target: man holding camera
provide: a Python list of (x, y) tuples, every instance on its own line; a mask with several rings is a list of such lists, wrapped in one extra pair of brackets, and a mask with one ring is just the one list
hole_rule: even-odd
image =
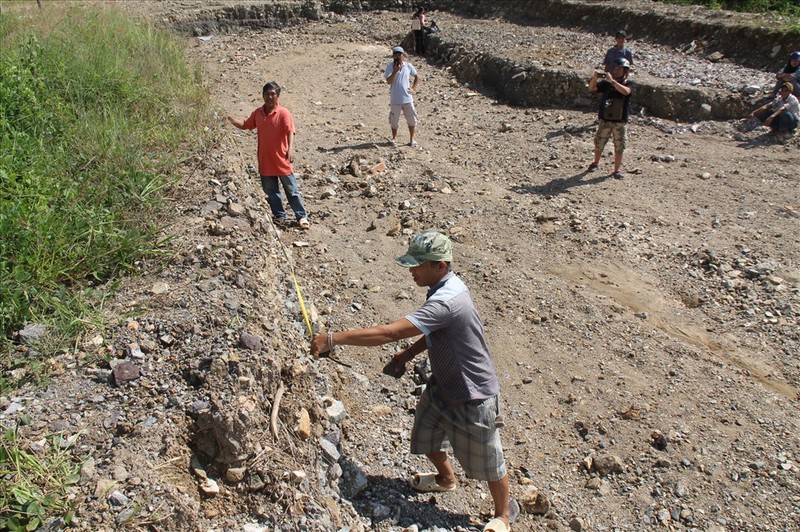
[(415, 129), (417, 122), (417, 114), (414, 106), (412, 94), (416, 91), (419, 80), (418, 72), (413, 65), (405, 60), (405, 53), (402, 47), (398, 46), (393, 49), (393, 61), (387, 65), (384, 76), (386, 83), (390, 85), (390, 111), (389, 120), (392, 134), (391, 145), (396, 147), (396, 139), (401, 112), (405, 117), (410, 134), (409, 145), (413, 147), (418, 147), (414, 137)]
[(630, 99), (635, 86), (634, 82), (628, 79), (630, 64), (626, 58), (615, 58), (613, 70), (609, 72), (603, 72), (595, 71), (588, 85), (589, 90), (601, 94), (599, 113), (599, 125), (594, 140), (595, 146), (593, 162), (588, 167), (589, 173), (597, 170), (604, 149), (609, 139), (613, 137), (614, 147), (614, 166), (613, 177), (617, 179), (623, 179), (622, 161), (627, 139), (627, 125)]

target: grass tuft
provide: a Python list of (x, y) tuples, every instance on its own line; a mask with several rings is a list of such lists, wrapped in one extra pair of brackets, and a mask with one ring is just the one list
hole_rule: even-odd
[(0, 530), (21, 531), (35, 530), (49, 520), (54, 519), (66, 525), (71, 522), (74, 512), (74, 505), (70, 497), (71, 488), (79, 482), (80, 463), (74, 461), (70, 450), (77, 437), (65, 440), (59, 435), (53, 435), (48, 439), (43, 440), (37, 452), (25, 449), (16, 429), (10, 427), (0, 438), (0, 490)]

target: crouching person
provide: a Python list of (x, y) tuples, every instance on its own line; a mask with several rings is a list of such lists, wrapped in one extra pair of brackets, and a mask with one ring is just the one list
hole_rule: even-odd
[(800, 103), (796, 97), (792, 94), (793, 87), (791, 83), (787, 82), (780, 86), (779, 92), (775, 99), (761, 107), (753, 111), (750, 116), (757, 118), (767, 126), (771, 128), (773, 132), (785, 132), (794, 131), (797, 127), (800, 116)]

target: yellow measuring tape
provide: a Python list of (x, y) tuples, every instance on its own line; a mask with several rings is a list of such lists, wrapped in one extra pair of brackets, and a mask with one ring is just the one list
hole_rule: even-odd
[[(310, 340), (313, 340), (314, 334), (302, 295), (300, 287), (296, 277), (292, 263), (285, 245), (280, 241), (276, 229), (270, 217), (270, 224), (273, 229), (275, 237), (278, 243), (283, 251), (290, 268), (290, 271), (296, 293), (307, 329), (309, 333)], [(352, 366), (333, 356), (332, 352), (319, 353), (319, 358), (326, 358), (336, 363), (346, 367), (351, 368)]]
[(289, 266), (292, 279), (297, 298), (300, 306), (304, 321), (308, 331), (310, 339), (313, 339), (314, 334), (303, 298), (299, 283), (297, 279), (291, 259), (285, 245), (280, 241), (277, 230), (270, 217), (270, 224), (273, 230), (275, 238), (283, 252)]
[[(313, 340), (314, 334), (299, 284), (296, 276), (291, 258), (286, 247), (280, 239), (278, 235), (278, 231), (273, 222), (271, 217), (268, 217), (275, 240), (279, 245), (290, 268), (290, 274), (292, 278), (294, 287), (309, 336), (309, 340)], [(247, 167), (243, 156), (232, 134), (228, 133), (234, 139), (234, 143), (241, 160), (243, 169)]]
[[(275, 241), (277, 242), (283, 253), (290, 270), (290, 273), (306, 327), (309, 335), (309, 341), (313, 340), (314, 334), (302, 294), (301, 288), (297, 279), (291, 258), (287, 249), (279, 237), (278, 230), (275, 226), (270, 216), (269, 221)], [(346, 367), (352, 367), (348, 364), (343, 362), (337, 358), (333, 357), (331, 353), (323, 353), (319, 357), (327, 358), (337, 363)], [(235, 144), (241, 160), (243, 168), (247, 167), (243, 156), (236, 143)]]

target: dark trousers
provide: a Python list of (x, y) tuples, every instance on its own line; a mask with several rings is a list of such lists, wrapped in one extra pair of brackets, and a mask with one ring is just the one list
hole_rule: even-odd
[[(800, 80), (792, 79), (791, 83), (793, 87), (793, 93), (796, 97), (800, 98)], [(777, 96), (779, 92), (780, 87), (786, 82), (780, 79), (775, 85), (772, 92), (772, 96), (773, 98)]]
[(307, 216), (305, 210), (301, 193), (297, 181), (296, 177), (293, 173), (286, 176), (260, 176), (262, 187), (265, 193), (274, 218), (278, 221), (286, 220), (287, 215), (283, 206), (281, 194), (279, 186), (282, 185), (286, 194), (290, 206), (298, 220)]
[[(776, 132), (781, 132), (792, 131), (797, 128), (798, 124), (797, 118), (787, 111), (785, 111), (772, 120), (769, 127)], [(768, 110), (763, 110), (756, 113), (756, 117), (763, 122), (774, 112), (771, 108)]]
[(422, 28), (421, 30), (413, 30), (415, 41), (415, 52), (419, 55), (425, 55), (425, 32)]

